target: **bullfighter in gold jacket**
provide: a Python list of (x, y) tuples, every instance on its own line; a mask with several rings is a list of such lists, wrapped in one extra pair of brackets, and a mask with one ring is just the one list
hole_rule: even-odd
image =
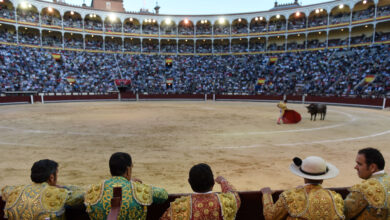
[(324, 179), (332, 178), (338, 176), (338, 169), (333, 165), (326, 162), (321, 157), (311, 156), (303, 160), (294, 157), (294, 163), (291, 164), (290, 169), (293, 173), (304, 178), (305, 184), (303, 187), (289, 190), (283, 192), (276, 203), (273, 202), (271, 189), (269, 187), (261, 189), (263, 196), (263, 213), (266, 220), (293, 219), (303, 219), (307, 220), (320, 219), (329, 220), (344, 219), (343, 208), (344, 210), (344, 204), (341, 195), (331, 190), (323, 189), (321, 185)]
[(2, 189), (2, 198), (6, 203), (4, 211), (5, 213), (5, 217), (11, 220), (24, 220), (65, 219), (65, 206), (70, 206), (81, 205), (83, 201), (83, 189), (74, 186), (68, 187), (60, 187), (56, 185), (57, 181), (58, 165), (55, 161), (45, 159), (34, 163), (33, 167), (31, 169), (31, 179), (34, 183), (24, 186), (7, 186)]
[(347, 219), (368, 220), (389, 220), (390, 218), (389, 208), (390, 208), (389, 202), (390, 196), (389, 190), (390, 190), (390, 176), (384, 172), (385, 161), (381, 153), (377, 149), (371, 148), (360, 149), (356, 158), (356, 164), (355, 168), (358, 172), (358, 176), (363, 179), (363, 182), (355, 185), (349, 189), (350, 193), (345, 200), (345, 214)]

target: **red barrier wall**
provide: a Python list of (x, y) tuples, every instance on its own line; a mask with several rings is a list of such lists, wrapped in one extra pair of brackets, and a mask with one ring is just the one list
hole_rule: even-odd
[(204, 100), (205, 96), (204, 94), (149, 94), (147, 95), (143, 94), (139, 94), (139, 99), (200, 99)]
[[(44, 101), (58, 101), (75, 100), (95, 100), (114, 99), (118, 99), (118, 95), (116, 94), (112, 94), (108, 95), (66, 95), (48, 96), (44, 96)], [(41, 101), (41, 99), (38, 95), (38, 98), (34, 101)]]
[(364, 98), (344, 97), (332, 97), (334, 96), (329, 97), (311, 96), (306, 96), (305, 101), (308, 102), (323, 102), (334, 103), (347, 104), (366, 105), (378, 106), (382, 106), (383, 102), (383, 99), (381, 98), (373, 98), (375, 99), (369, 98)]
[[(305, 102), (320, 102), (341, 104), (354, 105), (363, 105), (381, 108), (383, 105), (383, 98), (368, 98), (346, 97), (336, 97), (332, 96), (328, 97), (318, 96), (305, 96)], [(44, 101), (64, 101), (87, 100), (114, 100), (118, 99), (118, 94), (114, 93), (113, 94), (91, 95), (62, 95), (44, 96)], [(282, 95), (277, 96), (267, 95), (219, 95), (215, 95), (216, 100), (234, 100), (241, 101), (239, 100), (276, 101), (284, 100)], [(173, 99), (204, 100), (205, 96), (204, 94), (151, 94), (147, 95), (143, 94), (139, 94), (139, 99), (145, 100), (166, 99)], [(4, 97), (0, 97), (0, 103), (16, 103), (21, 102), (30, 103), (30, 96), (6, 96)], [(127, 99), (136, 99), (136, 95), (132, 93), (122, 93), (120, 98)], [(289, 95), (285, 97), (290, 101), (301, 102), (302, 100), (302, 96), (295, 96)], [(36, 95), (34, 98), (34, 102), (41, 102), (41, 97)], [(206, 99), (212, 100), (214, 95), (208, 94)], [(387, 100), (386, 107), (390, 107), (390, 100)]]
[(4, 103), (21, 102), (25, 102), (29, 103), (30, 101), (30, 96), (6, 96), (4, 97), (0, 97), (0, 103)]
[(221, 99), (239, 100), (241, 99), (244, 100), (283, 100), (283, 96), (282, 95), (278, 96), (268, 95), (216, 95), (216, 100)]

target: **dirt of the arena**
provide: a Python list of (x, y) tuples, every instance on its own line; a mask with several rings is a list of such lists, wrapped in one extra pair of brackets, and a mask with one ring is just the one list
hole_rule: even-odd
[[(46, 158), (55, 160), (60, 163), (59, 184), (89, 185), (109, 177), (108, 160), (111, 154), (118, 151), (129, 152), (134, 161), (133, 175), (146, 183), (165, 188), (171, 193), (183, 193), (192, 192), (188, 182), (188, 172), (192, 165), (199, 163), (207, 163), (212, 167), (215, 177), (221, 175), (228, 179), (239, 191), (256, 190), (268, 186), (274, 189), (284, 189), (303, 184), (303, 180), (290, 172), (289, 167), (292, 158), (296, 156), (303, 158), (310, 155), (321, 156), (338, 167), (340, 171), (339, 177), (323, 182), (325, 187), (346, 187), (360, 181), (354, 169), (356, 152), (362, 147), (375, 147), (381, 150), (388, 162), (390, 162), (390, 112), (374, 109), (328, 106), (328, 112), (324, 121), (309, 121), (310, 117), (303, 104), (288, 104), (288, 107), (302, 114), (301, 123), (290, 125), (277, 125), (276, 121), (279, 113), (275, 103), (243, 102), (208, 102), (180, 101), (173, 102), (157, 101), (155, 102), (91, 102), (0, 106), (0, 186), (24, 184), (29, 183), (30, 169), (34, 161)], [(217, 185), (213, 190), (220, 191)]]

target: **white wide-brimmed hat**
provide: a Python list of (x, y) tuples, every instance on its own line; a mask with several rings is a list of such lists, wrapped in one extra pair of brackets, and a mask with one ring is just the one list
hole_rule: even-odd
[(293, 163), (290, 166), (290, 170), (296, 175), (307, 179), (318, 180), (328, 179), (336, 177), (338, 175), (339, 171), (333, 164), (326, 162), (323, 158), (316, 156), (310, 156), (302, 160), (297, 157), (293, 159)]

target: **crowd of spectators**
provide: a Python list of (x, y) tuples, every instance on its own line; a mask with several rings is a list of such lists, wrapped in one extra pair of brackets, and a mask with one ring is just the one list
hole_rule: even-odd
[(103, 30), (103, 23), (102, 25), (101, 21), (93, 20), (85, 20), (84, 29), (92, 30), (101, 31)]
[(288, 24), (288, 30), (299, 29), (307, 28), (306, 27), (306, 18), (303, 16), (301, 16), (298, 18), (289, 19)]
[(272, 32), (273, 31), (281, 31), (286, 30), (286, 21), (284, 20), (277, 20), (273, 21), (270, 21), (268, 25), (268, 31)]
[(230, 26), (228, 25), (224, 25), (216, 24), (214, 27), (214, 35), (229, 35), (230, 33)]
[(196, 26), (196, 34), (199, 35), (211, 35), (212, 33), (212, 28), (210, 23), (205, 23), (207, 24), (201, 24)]
[(372, 6), (368, 8), (367, 9), (358, 11), (354, 11), (352, 17), (352, 21), (361, 20), (370, 18), (374, 17), (375, 12), (375, 8), (376, 7)]
[(39, 15), (36, 11), (30, 10), (19, 10), (17, 11), (18, 15), (18, 21), (27, 22), (35, 23), (39, 23)]
[(41, 15), (41, 23), (46, 25), (61, 26), (62, 24), (62, 22), (61, 17), (57, 17), (49, 15)]
[(384, 6), (379, 6), (377, 9), (377, 17), (385, 16), (390, 15), (390, 5), (386, 5)]
[(77, 28), (82, 29), (83, 27), (83, 23), (81, 19), (82, 18), (77, 19), (73, 18), (68, 18), (67, 20), (65, 16), (64, 18), (64, 22), (63, 20), (64, 27)]
[(140, 44), (133, 43), (133, 41), (129, 40), (131, 41), (125, 41), (124, 44), (124, 51), (129, 52), (141, 52), (141, 48)]
[(3, 5), (0, 5), (0, 15), (2, 18), (11, 19), (15, 19), (15, 11), (13, 10), (8, 9), (8, 7)]
[(192, 25), (179, 25), (178, 28), (178, 34), (181, 35), (194, 35), (194, 26)]
[(65, 47), (68, 48), (83, 49), (84, 46), (82, 38), (64, 38)]
[(122, 31), (122, 24), (120, 23), (113, 23), (107, 22), (105, 23), (104, 24), (105, 32), (117, 32), (121, 33)]
[(177, 33), (177, 27), (174, 25), (161, 25), (160, 28), (160, 34), (163, 35), (176, 35)]
[[(390, 45), (380, 45), (347, 49), (337, 49), (268, 55), (264, 54), (233, 56), (171, 56), (174, 65), (170, 68), (165, 67), (165, 56), (93, 53), (70, 51), (61, 51), (61, 59), (58, 63), (52, 58), (50, 50), (1, 45), (0, 50), (0, 83), (2, 91), (25, 91), (32, 90), (42, 92), (107, 92), (116, 90), (113, 80), (121, 77), (132, 80), (132, 91), (143, 93), (156, 93), (160, 94), (169, 93), (211, 93), (282, 94), (338, 95), (381, 96), (390, 93)], [(375, 75), (375, 80), (371, 83), (363, 83), (366, 75)], [(171, 89), (166, 87), (166, 78), (173, 78), (173, 83)], [(262, 86), (257, 84), (257, 78), (266, 78), (265, 82)], [(73, 84), (68, 83), (66, 77), (74, 77), (77, 81)], [(276, 63), (271, 64), (269, 56), (277, 57)]]
[(242, 22), (239, 22), (233, 25), (232, 26), (232, 34), (247, 34), (248, 32), (248, 25), (246, 23)]
[(309, 17), (308, 23), (308, 27), (314, 27), (327, 25), (328, 19), (328, 17), (326, 13), (320, 13), (322, 14), (314, 15), (311, 17)]
[(5, 27), (4, 29), (0, 29), (0, 41), (5, 42), (16, 43), (16, 34), (13, 32), (8, 31)]
[(42, 38), (42, 45), (45, 46), (61, 47), (63, 46), (62, 43), (62, 38), (59, 34), (59, 36), (46, 35), (43, 35)]
[(350, 13), (348, 12), (338, 12), (340, 13), (335, 13), (335, 14), (330, 16), (330, 24), (333, 24), (346, 23), (350, 22)]
[(151, 34), (158, 35), (159, 33), (159, 28), (157, 24), (156, 23), (153, 25), (143, 25), (142, 28), (142, 33), (145, 34)]
[(125, 22), (123, 26), (124, 32), (125, 33), (135, 33), (139, 34), (140, 32), (140, 25), (137, 25), (133, 22)]

